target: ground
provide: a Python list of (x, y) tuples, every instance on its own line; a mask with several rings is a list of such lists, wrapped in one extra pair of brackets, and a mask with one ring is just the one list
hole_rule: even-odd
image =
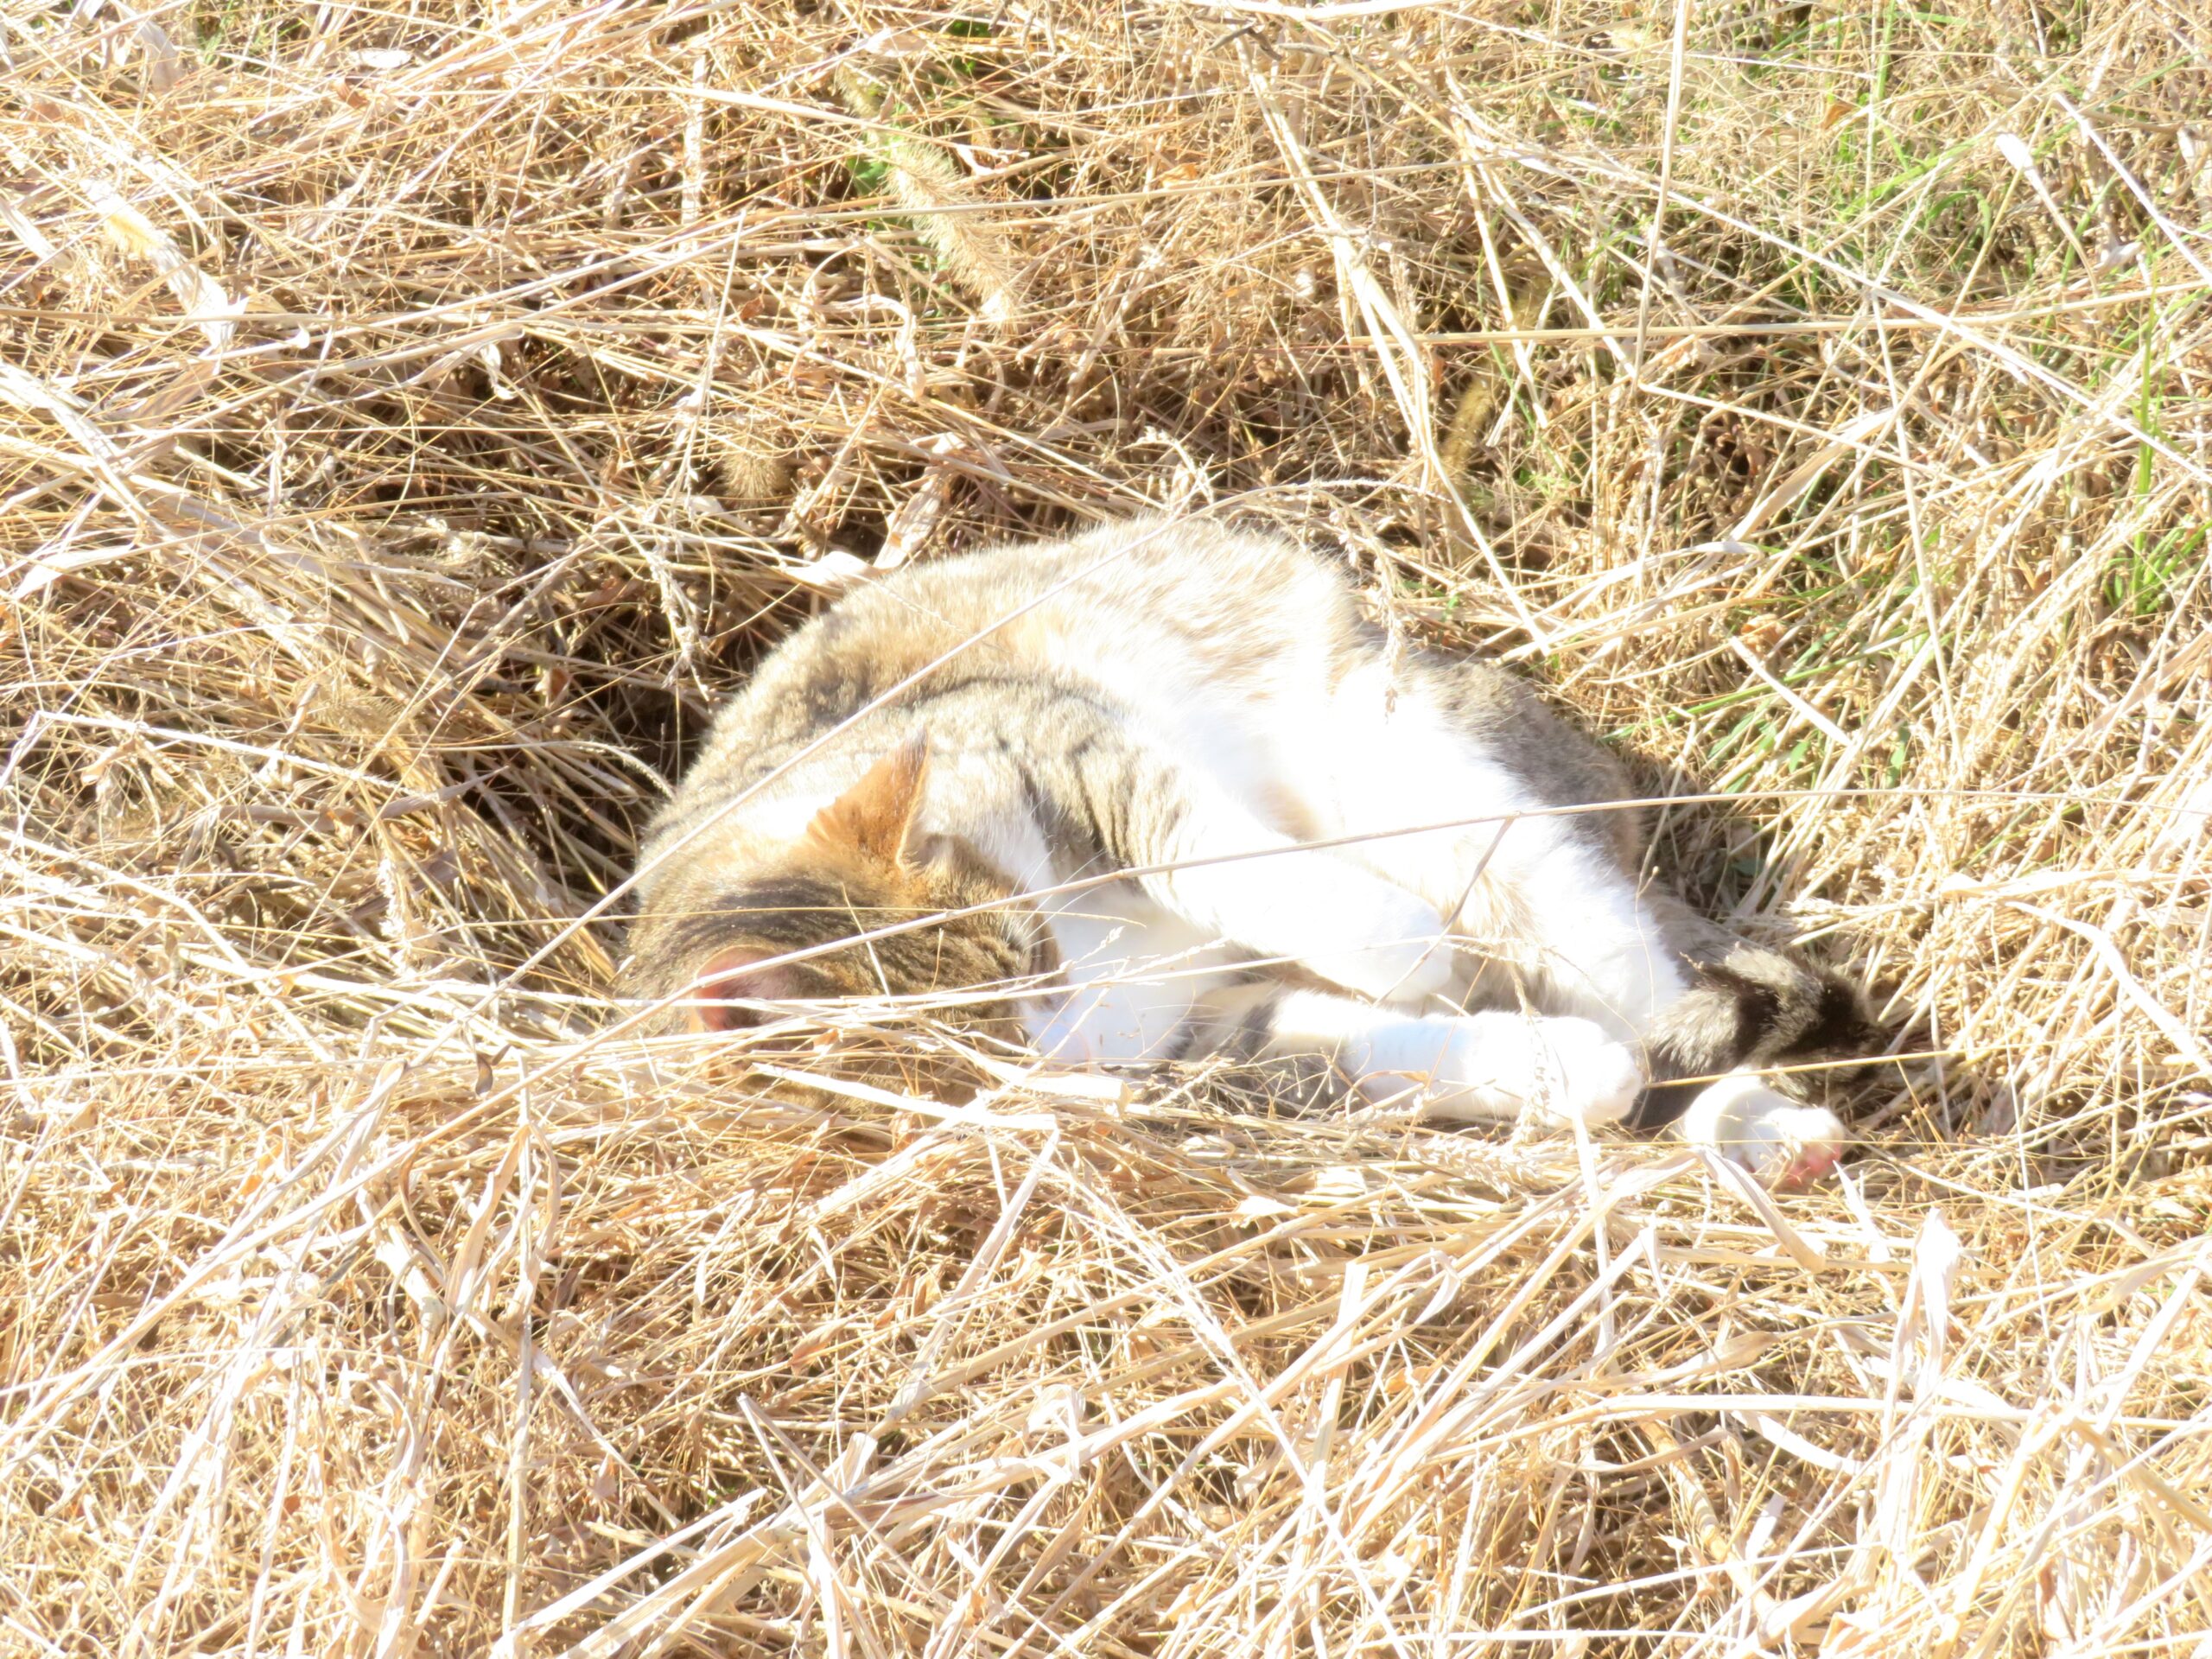
[[(0, 879), (0, 1647), (26, 1654), (632, 1652), (1095, 1656), (2201, 1653), (2212, 1618), (2212, 578), (2207, 578), (2212, 73), (2189, 12), (2119, 0), (1733, 4), (1010, 3), (956, 10), (802, 4), (91, 3), (0, 16), (0, 692), (9, 709)], [(1152, 505), (1274, 522), (1341, 551), (1394, 627), (1516, 663), (1630, 758), (1658, 812), (1654, 857), (1718, 914), (1867, 975), (1892, 1037), (1871, 1073), (1815, 1078), (1863, 1139), (1840, 1182), (1768, 1199), (1665, 1144), (1286, 1116), (1173, 1080), (1048, 1079), (1002, 1059), (983, 1095), (836, 1081), (866, 1033), (830, 1033), (799, 1084), (702, 1050), (605, 1036), (633, 839), (724, 687), (826, 594), (880, 567)]]

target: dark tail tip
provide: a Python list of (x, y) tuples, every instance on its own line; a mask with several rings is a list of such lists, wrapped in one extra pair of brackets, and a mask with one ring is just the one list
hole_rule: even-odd
[(1779, 1065), (1854, 1058), (1872, 1051), (1882, 1035), (1859, 988), (1842, 976), (1768, 949), (1738, 944), (1722, 962), (1693, 963), (1697, 983), (1662, 1016), (1648, 1040), (1652, 1081), (1635, 1116), (1640, 1128), (1662, 1125), (1678, 1118), (1707, 1079), (1748, 1065)]

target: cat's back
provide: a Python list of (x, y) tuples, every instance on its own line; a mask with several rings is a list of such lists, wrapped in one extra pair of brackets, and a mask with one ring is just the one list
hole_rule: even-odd
[[(1297, 544), (1202, 523), (1149, 518), (1116, 523), (1063, 540), (1002, 545), (893, 573), (849, 594), (780, 645), (719, 714), (698, 756), (648, 832), (643, 868), (659, 872), (671, 849), (683, 847), (685, 868), (741, 862), (755, 847), (798, 833), (811, 811), (849, 785), (875, 758), (922, 731), (935, 758), (925, 820), (971, 841), (988, 841), (1016, 815), (1025, 748), (1081, 753), (1085, 734), (1116, 730), (1132, 748), (1188, 765), (1272, 814), (1285, 794), (1281, 779), (1298, 753), (1329, 728), (1329, 689), (1360, 662), (1374, 663), (1380, 635), (1363, 621), (1344, 576)], [(640, 877), (642, 894), (677, 878), (654, 873)]]
[(1345, 582), (1313, 556), (1294, 543), (1196, 522), (1140, 518), (1052, 542), (1001, 545), (895, 573), (845, 597), (778, 649), (724, 715), (710, 748), (809, 741), (889, 697), (907, 709), (984, 683), (1096, 696), (1141, 717), (1173, 718), (1198, 704), (1266, 695), (1279, 683), (1309, 683), (1365, 632)]

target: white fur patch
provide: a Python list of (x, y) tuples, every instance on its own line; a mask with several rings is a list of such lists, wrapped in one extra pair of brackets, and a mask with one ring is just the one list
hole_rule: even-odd
[(1285, 957), (1331, 982), (1373, 999), (1415, 1005), (1449, 983), (1453, 968), (1441, 916), (1420, 897), (1325, 853), (1289, 852), (1178, 874), (1176, 887), (1211, 911), (1224, 935), (1262, 955)]
[(1154, 904), (1129, 884), (1116, 883), (1058, 898), (1045, 906), (1070, 989), (1039, 1000), (1027, 1021), (1034, 1044), (1046, 1057), (1073, 1064), (1134, 1062), (1160, 1058), (1173, 1052), (1197, 998), (1222, 978), (1217, 970), (1223, 954), (1205, 933)]
[[(1348, 855), (1422, 895), (1433, 907), (1481, 932), (1485, 921), (1509, 921), (1514, 938), (1491, 941), (1549, 983), (1551, 1011), (1594, 1020), (1615, 1039), (1633, 1040), (1689, 988), (1657, 925), (1639, 901), (1633, 883), (1587, 840), (1587, 827), (1571, 818), (1523, 813), (1544, 804), (1510, 766), (1486, 753), (1414, 690), (1395, 696), (1380, 664), (1347, 676), (1323, 721), (1333, 796), (1319, 817), (1349, 833), (1372, 836), (1347, 849)], [(1430, 823), (1459, 827), (1397, 834)]]
[(1595, 1125), (1617, 1122), (1631, 1109), (1646, 1081), (1633, 1051), (1591, 1021), (1572, 1017), (1530, 1019), (1502, 1011), (1421, 1023), (1450, 1027), (1447, 1039), (1431, 1066), (1427, 1098), (1430, 1115), (1446, 1118), (1506, 1118), (1530, 1107), (1554, 1119)]
[(1631, 1109), (1645, 1081), (1635, 1053), (1591, 1021), (1568, 1017), (1532, 1019), (1501, 1011), (1413, 1019), (1329, 996), (1295, 993), (1285, 998), (1277, 1013), (1278, 1048), (1305, 1046), (1335, 1054), (1338, 1063), (1370, 1099), (1382, 1100), (1418, 1085), (1429, 1116), (1459, 1121), (1508, 1122), (1530, 1109), (1553, 1119), (1596, 1124), (1616, 1122)]

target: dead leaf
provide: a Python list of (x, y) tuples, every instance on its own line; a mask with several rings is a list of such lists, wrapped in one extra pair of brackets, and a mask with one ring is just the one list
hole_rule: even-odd
[(1760, 615), (1747, 621), (1738, 631), (1738, 638), (1752, 649), (1763, 656), (1770, 653), (1784, 637), (1787, 631), (1780, 622), (1770, 616)]

